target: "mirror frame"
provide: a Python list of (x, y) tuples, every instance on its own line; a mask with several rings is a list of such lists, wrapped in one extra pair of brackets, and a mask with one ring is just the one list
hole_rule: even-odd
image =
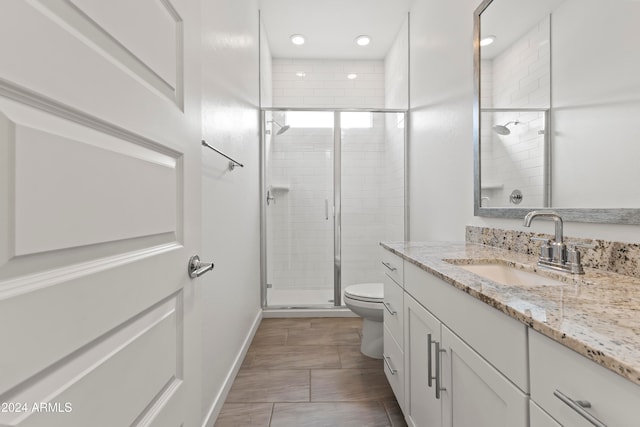
[[(528, 212), (544, 207), (516, 208), (481, 207), (481, 187), (480, 130), (480, 47), (479, 43), (480, 37), (480, 16), (494, 0), (484, 0), (474, 12), (473, 45), (474, 85), (473, 114), (474, 164), (474, 216), (496, 218), (522, 219)], [(552, 209), (556, 212), (566, 221), (593, 223), (622, 224), (640, 224), (640, 209), (627, 208), (557, 208), (552, 206), (546, 209)], [(547, 126), (552, 130), (552, 121), (550, 120)], [(551, 136), (551, 131), (549, 144), (552, 145)], [(553, 111), (552, 105), (549, 111)]]

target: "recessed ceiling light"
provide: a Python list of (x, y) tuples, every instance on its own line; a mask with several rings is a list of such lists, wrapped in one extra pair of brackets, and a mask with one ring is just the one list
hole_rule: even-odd
[(293, 34), (295, 35), (291, 35), (290, 38), (291, 42), (296, 45), (303, 45), (305, 42), (305, 37), (299, 34)]
[(347, 78), (352, 80), (357, 78), (357, 74), (353, 73), (351, 73), (347, 75)]
[(361, 35), (356, 38), (356, 43), (360, 46), (364, 46), (368, 45), (371, 41), (371, 39), (369, 36), (365, 35)]
[(492, 35), (490, 35), (480, 40), (480, 46), (487, 46), (491, 44), (496, 40), (496, 36)]
[(302, 71), (298, 71), (297, 73), (296, 71), (296, 76), (302, 78), (306, 76), (306, 72)]

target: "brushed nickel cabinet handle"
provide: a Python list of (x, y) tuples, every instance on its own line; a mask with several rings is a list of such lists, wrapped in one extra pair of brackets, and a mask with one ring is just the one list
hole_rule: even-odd
[(597, 427), (608, 427), (603, 423), (584, 409), (585, 408), (590, 408), (591, 406), (590, 402), (586, 401), (579, 400), (575, 400), (569, 397), (560, 391), (556, 389), (553, 394), (564, 403), (584, 418), (593, 425)]
[(397, 313), (397, 311), (393, 310), (388, 302), (383, 302), (383, 305), (387, 311), (388, 311), (390, 315), (395, 316)]
[(383, 261), (382, 260), (382, 264), (390, 270), (393, 271), (397, 271), (397, 268), (395, 267), (391, 264), (387, 262)]
[(390, 357), (383, 354), (383, 359), (385, 364), (389, 370), (391, 374), (391, 375), (395, 375), (397, 372), (397, 370), (393, 368), (391, 364), (390, 363)]
[(442, 352), (446, 352), (446, 350), (440, 348), (440, 343), (435, 341), (435, 354), (436, 374), (434, 378), (435, 380), (435, 395), (436, 399), (440, 399), (441, 391), (445, 391), (446, 388), (441, 387), (441, 377), (440, 354)]
[(433, 341), (432, 340), (432, 334), (427, 334), (427, 357), (428, 373), (427, 371), (428, 377), (428, 387), (432, 387), (432, 362), (431, 349)]

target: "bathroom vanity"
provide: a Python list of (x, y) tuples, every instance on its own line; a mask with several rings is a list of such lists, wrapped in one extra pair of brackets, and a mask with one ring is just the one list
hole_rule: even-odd
[[(557, 426), (639, 426), (640, 383), (640, 279), (591, 269), (581, 276), (536, 270), (536, 257), (502, 249), (468, 243), (382, 243), (381, 254), (385, 291), (384, 345), (385, 372), (410, 426), (538, 427)], [(498, 282), (496, 277), (489, 278), (464, 269), (470, 265), (497, 265), (531, 274), (517, 286)]]

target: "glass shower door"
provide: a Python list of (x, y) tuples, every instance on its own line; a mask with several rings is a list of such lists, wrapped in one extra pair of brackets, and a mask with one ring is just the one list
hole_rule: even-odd
[(265, 123), (264, 154), (265, 170), (264, 174), (267, 198), (266, 215), (266, 303), (268, 307), (333, 307), (334, 293), (334, 184), (333, 180), (334, 148), (334, 112), (302, 111), (274, 111), (265, 113)]
[(396, 112), (342, 112), (340, 119), (341, 134), (340, 175), (341, 201), (341, 284), (342, 290), (353, 284), (381, 282), (379, 253), (381, 241), (401, 241), (405, 239), (405, 114)]

